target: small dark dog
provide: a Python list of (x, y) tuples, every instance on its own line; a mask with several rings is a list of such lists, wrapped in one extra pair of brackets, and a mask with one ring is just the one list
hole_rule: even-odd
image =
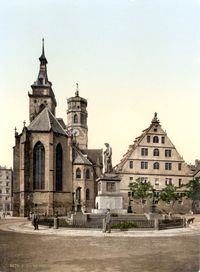
[(195, 218), (193, 217), (194, 218), (190, 218), (187, 220), (187, 224), (193, 223)]

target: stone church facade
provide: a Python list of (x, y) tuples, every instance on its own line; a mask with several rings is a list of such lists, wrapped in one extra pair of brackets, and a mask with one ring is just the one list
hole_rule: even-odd
[(25, 124), (21, 133), (15, 132), (15, 145), (13, 149), (13, 211), (15, 216), (27, 216), (31, 210), (37, 209), (40, 214), (53, 215), (56, 211), (60, 215), (65, 215), (75, 208), (79, 197), (84, 211), (90, 211), (94, 206), (96, 190), (96, 178), (102, 173), (102, 149), (88, 149), (87, 104), (87, 100), (79, 96), (78, 86), (74, 97), (68, 98), (67, 121), (67, 126), (62, 118), (56, 118), (56, 110), (57, 102), (52, 87), (52, 83), (48, 80), (47, 71), (47, 61), (44, 50), (44, 44), (43, 42), (42, 53), (39, 59), (40, 63), (39, 73), (37, 79), (31, 86), (32, 92), (28, 94), (29, 98), (29, 126)]
[[(127, 208), (129, 204), (128, 193), (130, 191), (129, 184), (139, 179), (144, 182), (150, 181), (157, 193), (168, 184), (173, 184), (177, 187), (180, 187), (179, 191), (182, 191), (181, 185), (184, 184), (193, 179), (193, 173), (190, 167), (179, 154), (176, 148), (171, 141), (166, 133), (161, 126), (159, 119), (158, 121), (157, 113), (155, 113), (154, 117), (149, 127), (143, 131), (141, 135), (135, 139), (134, 143), (129, 146), (128, 150), (121, 160), (119, 164), (115, 166), (115, 171), (121, 178), (121, 185), (120, 190), (123, 196), (124, 208)], [(184, 209), (189, 209), (190, 205), (189, 201), (183, 200), (185, 205), (181, 202), (176, 208), (180, 211)], [(141, 212), (141, 211), (133, 199), (132, 207), (133, 206), (133, 210)], [(149, 205), (152, 203), (146, 203), (146, 211), (149, 211)], [(164, 209), (167, 209), (166, 204)]]

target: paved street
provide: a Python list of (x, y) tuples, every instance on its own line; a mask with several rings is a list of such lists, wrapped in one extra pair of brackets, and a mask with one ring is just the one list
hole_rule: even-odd
[(98, 230), (95, 231), (91, 230), (62, 230), (46, 229), (42, 227), (39, 231), (33, 231), (30, 223), (22, 219), (19, 220), (11, 219), (0, 221), (0, 239), (0, 271), (27, 271), (31, 272), (40, 271), (61, 271), (77, 272), (92, 271), (96, 272), (101, 271), (109, 272), (111, 271), (156, 272), (199, 272), (200, 238), (197, 225), (192, 226), (191, 231), (185, 232), (179, 229), (177, 237), (173, 232), (157, 237), (149, 233), (145, 237), (141, 237), (138, 230), (134, 236), (129, 232), (121, 233), (118, 231), (104, 235)]

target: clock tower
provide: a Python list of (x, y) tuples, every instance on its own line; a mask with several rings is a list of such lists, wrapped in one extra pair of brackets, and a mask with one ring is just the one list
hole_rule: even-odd
[(79, 96), (79, 92), (78, 83), (76, 85), (76, 89), (75, 96), (68, 99), (67, 101), (68, 105), (67, 114), (67, 129), (72, 133), (76, 140), (80, 149), (87, 149), (88, 147), (88, 132), (87, 119), (88, 115), (87, 110), (87, 100)]

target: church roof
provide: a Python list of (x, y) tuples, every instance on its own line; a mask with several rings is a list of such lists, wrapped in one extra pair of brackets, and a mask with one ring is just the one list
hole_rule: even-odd
[(89, 159), (93, 164), (98, 165), (102, 165), (103, 163), (103, 158), (102, 153), (103, 155), (103, 150), (101, 149), (83, 149), (85, 150), (81, 150), (83, 154), (86, 154)]
[(92, 163), (87, 157), (87, 155), (83, 154), (81, 151), (81, 150), (74, 146), (73, 149), (74, 147), (74, 157), (73, 164), (81, 164), (92, 165)]
[(27, 128), (29, 131), (33, 131), (48, 132), (52, 130), (52, 131), (63, 135), (67, 135), (66, 131), (63, 128), (60, 123), (46, 106), (36, 117), (30, 124)]

